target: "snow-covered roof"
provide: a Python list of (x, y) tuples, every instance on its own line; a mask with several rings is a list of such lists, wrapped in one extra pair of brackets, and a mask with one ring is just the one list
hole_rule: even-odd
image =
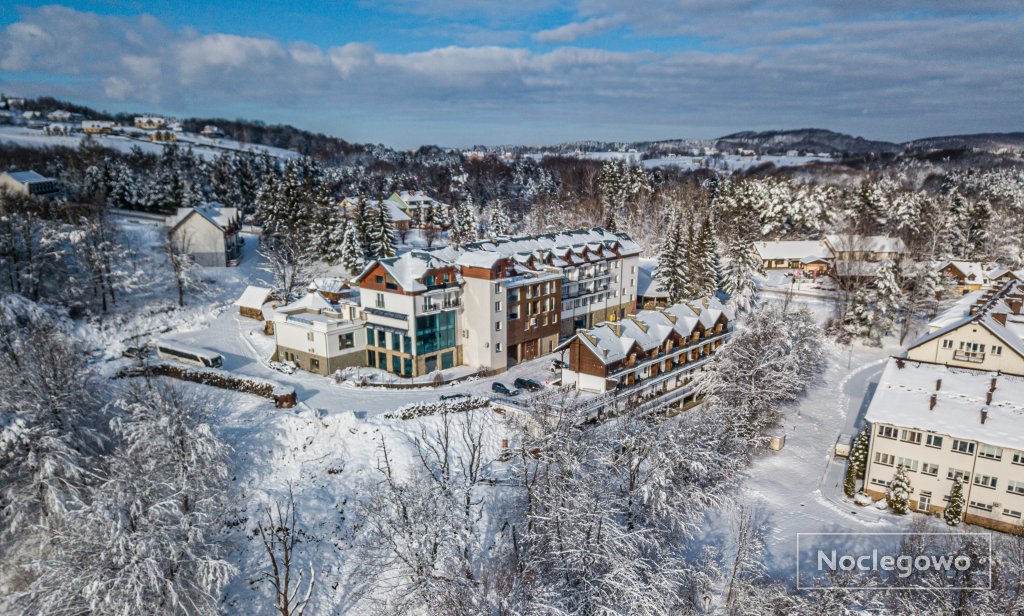
[(377, 263), (383, 266), (401, 288), (408, 292), (422, 292), (428, 289), (422, 279), (429, 271), (454, 267), (450, 261), (440, 258), (429, 252), (418, 250), (413, 250), (398, 256), (384, 259), (369, 263), (357, 279), (359, 281), (365, 278)]
[(705, 329), (714, 326), (723, 314), (730, 322), (734, 315), (716, 298), (705, 298), (677, 304), (667, 308), (641, 311), (618, 321), (605, 321), (590, 329), (581, 331), (560, 345), (558, 349), (567, 348), (571, 341), (577, 338), (606, 366), (626, 358), (634, 345), (645, 351), (650, 351), (663, 344), (673, 332), (683, 337), (691, 335), (699, 322)]
[(662, 289), (660, 281), (657, 280), (656, 275), (659, 262), (655, 259), (641, 259), (638, 266), (637, 293), (638, 297), (657, 298), (663, 298), (668, 297), (668, 293)]
[(48, 178), (34, 171), (30, 170), (28, 171), (24, 171), (6, 172), (6, 174), (14, 180), (22, 184), (49, 181), (54, 181), (50, 178)]
[(277, 312), (284, 313), (289, 313), (309, 311), (318, 313), (323, 310), (333, 310), (333, 305), (318, 292), (312, 293), (308, 293), (298, 300), (290, 304), (278, 308)]
[[(591, 244), (594, 248), (589, 249), (592, 254), (597, 247), (608, 249), (618, 246), (618, 252), (624, 256), (639, 255), (643, 249), (625, 233), (614, 233), (598, 227), (590, 229), (581, 229), (537, 235), (530, 235), (483, 240), (469, 244), (460, 252), (464, 253), (482, 250), (499, 252), (505, 256), (524, 255), (533, 255), (543, 259), (549, 255), (555, 256), (567, 261), (566, 257), (571, 253), (581, 257)], [(582, 262), (582, 257), (573, 260)], [(597, 260), (597, 256), (590, 259)]]
[(947, 260), (936, 263), (935, 268), (938, 272), (949, 266), (953, 267), (961, 273), (966, 280), (979, 284), (983, 284), (987, 279), (985, 271), (985, 264), (980, 262), (968, 261)]
[(840, 277), (851, 276), (857, 276), (872, 277), (876, 275), (881, 266), (881, 262), (868, 261), (862, 260), (838, 260), (833, 265), (833, 270), (836, 275)]
[(832, 249), (842, 252), (847, 252), (892, 253), (897, 253), (901, 254), (906, 252), (906, 246), (900, 238), (875, 235), (871, 236), (865, 236), (853, 234), (829, 234), (824, 237)]
[(506, 258), (500, 253), (496, 251), (473, 251), (459, 255), (455, 261), (459, 266), (484, 268), (488, 269), (493, 267), (499, 260)]
[(759, 242), (755, 243), (755, 249), (761, 258), (767, 260), (801, 260), (809, 257), (820, 258), (826, 256), (827, 250), (818, 240), (800, 240), (798, 241), (771, 241)]
[[(387, 206), (393, 222), (404, 222), (411, 221), (411, 217), (406, 212), (400, 205), (390, 200), (382, 200), (366, 199), (366, 203), (370, 206), (376, 208), (380, 208), (382, 203)], [(343, 204), (347, 204), (349, 208), (358, 202), (359, 196), (350, 196), (343, 199)]]
[(245, 308), (260, 309), (267, 300), (271, 292), (268, 288), (249, 285), (245, 290), (241, 296), (234, 303), (234, 305)]
[(969, 324), (983, 327), (1006, 344), (1012, 350), (1024, 357), (1024, 315), (1020, 314), (1024, 305), (1024, 283), (1012, 280), (995, 287), (990, 287), (967, 294), (936, 319), (929, 323), (929, 332), (909, 345), (908, 349), (915, 348)]
[[(886, 366), (866, 414), (866, 419), (872, 423), (882, 423), (941, 434), (960, 439), (971, 440), (1002, 447), (1024, 450), (1024, 378), (1005, 374), (910, 361), (891, 358)], [(986, 396), (994, 379), (996, 384), (991, 403), (986, 404)], [(981, 409), (987, 409), (986, 423), (981, 423)], [(937, 401), (934, 409), (930, 409), (930, 399), (935, 394)], [(938, 379), (942, 380), (941, 389), (935, 390)]]
[(168, 226), (175, 227), (191, 214), (195, 212), (208, 220), (218, 227), (223, 230), (227, 229), (238, 217), (238, 212), (237, 208), (223, 206), (219, 203), (215, 202), (210, 202), (188, 208), (178, 208), (177, 213), (169, 217), (167, 222)]

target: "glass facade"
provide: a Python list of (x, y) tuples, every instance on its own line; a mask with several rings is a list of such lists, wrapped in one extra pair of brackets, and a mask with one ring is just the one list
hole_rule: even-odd
[(456, 336), (455, 311), (448, 311), (435, 314), (416, 317), (416, 354), (421, 355), (435, 352), (439, 350), (454, 347), (456, 343)]

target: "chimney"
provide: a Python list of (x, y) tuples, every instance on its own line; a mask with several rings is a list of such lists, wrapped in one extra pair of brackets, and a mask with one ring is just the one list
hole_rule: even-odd
[(896, 365), (898, 369), (903, 369), (905, 366), (905, 362), (903, 358), (897, 358), (896, 361)]
[(993, 393), (992, 391), (988, 391), (986, 395), (986, 405), (990, 405), (992, 403)]
[(936, 380), (936, 391), (940, 391), (941, 389), (942, 384), (942, 380), (941, 378)]
[(985, 424), (986, 421), (988, 416), (988, 410), (987, 406), (981, 408), (980, 417), (981, 424)]
[(999, 312), (1001, 313), (993, 313), (992, 315), (993, 319), (1001, 325), (1006, 326), (1006, 313)]
[(937, 395), (933, 394), (932, 394), (930, 398), (929, 409), (932, 410), (934, 409), (937, 403)]
[(1021, 314), (1022, 301), (1018, 299), (1014, 299), (1009, 302), (1009, 306), (1013, 314), (1017, 315)]

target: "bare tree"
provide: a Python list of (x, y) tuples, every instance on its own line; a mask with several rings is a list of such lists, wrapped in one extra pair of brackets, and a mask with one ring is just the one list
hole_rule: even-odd
[(192, 236), (186, 231), (176, 234), (172, 231), (168, 231), (165, 236), (164, 249), (168, 257), (178, 292), (178, 305), (182, 307), (185, 305), (185, 294), (187, 290), (198, 290), (202, 288), (201, 270), (191, 255)]
[(266, 245), (260, 249), (259, 254), (266, 259), (266, 264), (260, 268), (271, 276), (271, 283), (273, 290), (289, 302), (293, 294), (313, 277), (312, 261), (305, 249), (296, 247), (281, 238), (273, 238), (268, 240)]
[(275, 607), (282, 616), (301, 616), (311, 600), (315, 586), (315, 570), (312, 562), (309, 563), (309, 579), (305, 582), (303, 568), (296, 558), (297, 547), (301, 542), (302, 533), (297, 524), (293, 487), (289, 483), (287, 500), (283, 506), (279, 501), (265, 507), (265, 518), (257, 523), (257, 532), (263, 544), (269, 560), (269, 568), (264, 571), (260, 579), (271, 586), (275, 593)]

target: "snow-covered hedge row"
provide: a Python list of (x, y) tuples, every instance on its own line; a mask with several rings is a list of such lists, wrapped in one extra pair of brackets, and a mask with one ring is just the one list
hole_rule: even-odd
[(144, 376), (164, 376), (255, 395), (270, 399), (274, 398), (275, 385), (269, 382), (246, 378), (240, 378), (218, 371), (197, 369), (171, 364), (159, 363), (143, 367), (129, 368), (121, 371), (117, 374), (117, 378)]
[(446, 400), (435, 402), (421, 402), (408, 404), (384, 415), (385, 418), (392, 419), (399, 418), (404, 420), (447, 413), (462, 413), (489, 406), (491, 400), (480, 396), (474, 396), (455, 400)]

